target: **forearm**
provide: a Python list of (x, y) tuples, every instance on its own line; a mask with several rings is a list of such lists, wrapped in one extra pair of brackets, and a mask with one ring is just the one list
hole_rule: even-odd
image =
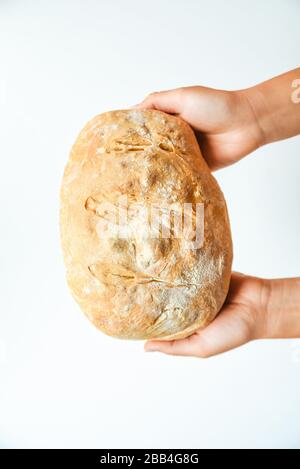
[(254, 87), (241, 91), (246, 97), (252, 109), (261, 131), (262, 140), (261, 145), (284, 139), (300, 134), (300, 67), (289, 72), (262, 83)]
[(300, 278), (292, 278), (288, 279), (266, 280), (267, 289), (266, 318), (265, 336), (268, 338), (300, 338)]

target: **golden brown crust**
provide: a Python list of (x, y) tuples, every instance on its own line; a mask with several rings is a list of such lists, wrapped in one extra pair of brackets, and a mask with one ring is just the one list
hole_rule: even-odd
[[(228, 291), (232, 260), (232, 246), (229, 222), (224, 197), (216, 181), (211, 174), (201, 153), (193, 132), (187, 124), (179, 118), (154, 110), (124, 110), (110, 112), (97, 116), (85, 126), (72, 149), (69, 161), (65, 170), (61, 192), (61, 237), (68, 282), (74, 297), (90, 320), (106, 334), (124, 339), (183, 338), (212, 321), (222, 306)], [(116, 205), (120, 197), (125, 195), (129, 201), (145, 205), (184, 204), (204, 204), (204, 245), (196, 249), (187, 249), (186, 240), (171, 236), (167, 238), (143, 238), (139, 231), (139, 215), (135, 215), (131, 236), (105, 238), (99, 234), (99, 221), (104, 218), (103, 204)]]

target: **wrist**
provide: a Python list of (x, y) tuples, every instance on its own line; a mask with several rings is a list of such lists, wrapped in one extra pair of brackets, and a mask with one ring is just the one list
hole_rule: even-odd
[(264, 280), (265, 296), (265, 305), (264, 309), (265, 313), (264, 329), (263, 338), (300, 338), (300, 278), (292, 278), (290, 279), (286, 279)]
[(253, 87), (238, 91), (244, 99), (248, 107), (248, 111), (252, 125), (255, 129), (257, 137), (258, 147), (265, 145), (273, 141), (277, 140), (276, 133), (276, 124), (277, 123), (273, 122), (272, 113), (267, 101), (267, 99), (263, 89), (260, 84)]
[[(271, 79), (251, 88), (245, 89), (240, 92), (248, 102), (254, 120), (260, 131), (261, 141), (260, 146), (265, 144), (292, 137), (298, 135), (300, 131), (300, 106), (296, 97), (293, 99), (294, 84), (297, 84), (300, 77), (300, 67), (282, 75)], [(299, 96), (297, 91), (295, 96)]]

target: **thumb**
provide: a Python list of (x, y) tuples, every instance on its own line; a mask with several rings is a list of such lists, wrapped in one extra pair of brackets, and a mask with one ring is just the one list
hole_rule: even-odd
[(179, 89), (165, 90), (167, 91), (155, 92), (150, 94), (139, 104), (134, 107), (139, 108), (154, 109), (162, 111), (173, 114), (181, 114), (183, 105), (182, 100), (183, 88), (177, 88)]

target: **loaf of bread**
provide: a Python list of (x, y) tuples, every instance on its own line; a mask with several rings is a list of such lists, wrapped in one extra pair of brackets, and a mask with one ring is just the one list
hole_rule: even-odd
[(94, 325), (108, 335), (126, 339), (176, 339), (188, 336), (214, 319), (221, 308), (228, 292), (232, 261), (232, 244), (226, 204), (222, 193), (202, 156), (192, 129), (182, 119), (154, 110), (122, 110), (104, 113), (91, 120), (81, 132), (72, 149), (64, 175), (61, 192), (61, 238), (68, 283), (75, 299)]

